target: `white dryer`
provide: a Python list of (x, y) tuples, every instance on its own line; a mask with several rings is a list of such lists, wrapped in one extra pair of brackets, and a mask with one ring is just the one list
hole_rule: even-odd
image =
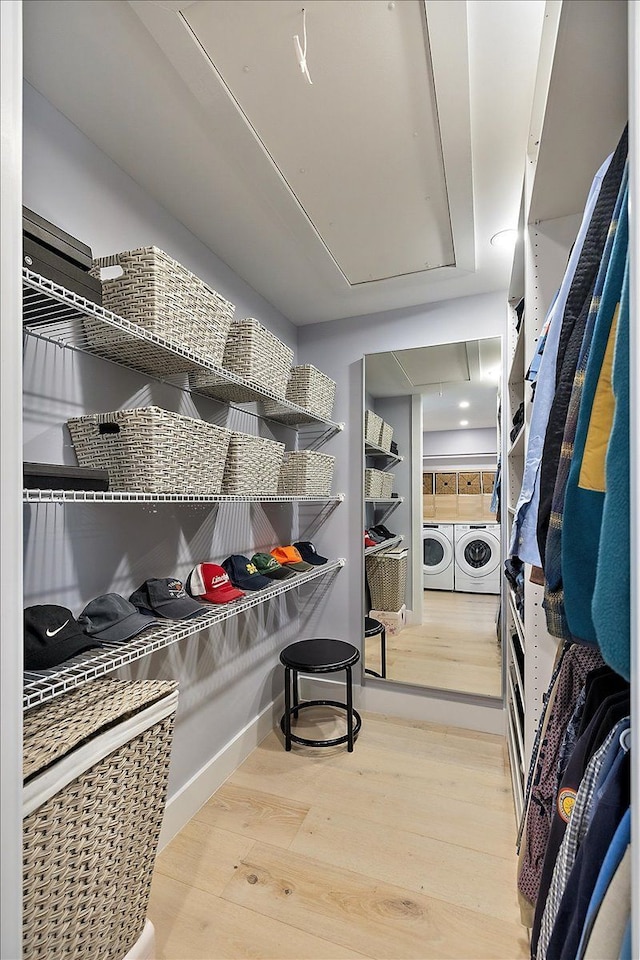
[(423, 571), (423, 585), (425, 589), (454, 590), (454, 549), (453, 524), (425, 523), (423, 527), (422, 537)]
[(455, 524), (454, 541), (455, 558), (454, 569), (455, 591), (500, 594), (501, 575), (500, 524)]

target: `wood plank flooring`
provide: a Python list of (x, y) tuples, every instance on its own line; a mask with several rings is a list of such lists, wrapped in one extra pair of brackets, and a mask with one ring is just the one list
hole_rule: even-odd
[[(424, 592), (422, 625), (407, 627), (394, 637), (387, 633), (387, 679), (449, 690), (493, 696), (501, 696), (501, 647), (497, 641), (495, 621), (499, 598), (495, 595), (471, 594), (432, 590)], [(380, 672), (380, 637), (366, 639), (365, 660), (368, 669)]]
[[(526, 935), (519, 923), (516, 893), (515, 825), (504, 738), (375, 715), (364, 715), (363, 728), (352, 755), (343, 746), (324, 750), (296, 747), (287, 755), (278, 733), (272, 732), (159, 856), (153, 880), (149, 915), (156, 929), (157, 960), (216, 960), (244, 958), (339, 960), (345, 958), (440, 960), (517, 960), (528, 956)], [(307, 710), (303, 725), (321, 724), (325, 733), (336, 721), (325, 708)]]

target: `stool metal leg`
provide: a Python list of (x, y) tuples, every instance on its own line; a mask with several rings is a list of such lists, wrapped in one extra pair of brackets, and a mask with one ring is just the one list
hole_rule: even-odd
[(286, 751), (291, 751), (291, 717), (290, 713), (291, 703), (291, 691), (290, 687), (291, 681), (291, 669), (287, 666), (285, 669), (285, 747)]
[(386, 679), (386, 630), (384, 627), (381, 633), (381, 677)]
[(297, 708), (299, 703), (298, 682), (298, 671), (293, 669), (293, 708), (294, 706), (293, 715), (296, 720), (299, 714)]
[(346, 667), (346, 676), (347, 712), (347, 734), (348, 752), (353, 752), (354, 747), (353, 732), (353, 704), (352, 681), (352, 672), (351, 667)]

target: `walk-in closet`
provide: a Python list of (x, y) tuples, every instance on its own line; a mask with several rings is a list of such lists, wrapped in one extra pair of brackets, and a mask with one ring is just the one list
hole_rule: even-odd
[(638, 382), (640, 10), (637, 0), (1, 0), (0, 5), (0, 608), (0, 960), (386, 960), (633, 960), (640, 955), (638, 700)]

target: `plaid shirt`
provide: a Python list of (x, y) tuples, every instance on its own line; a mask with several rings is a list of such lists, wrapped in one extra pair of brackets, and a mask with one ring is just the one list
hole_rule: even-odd
[(620, 725), (616, 725), (609, 733), (606, 739), (590, 760), (579, 787), (567, 827), (558, 854), (546, 902), (540, 929), (536, 956), (537, 960), (545, 960), (558, 909), (579, 849), (590, 823), (596, 786), (610, 745), (613, 741)]

